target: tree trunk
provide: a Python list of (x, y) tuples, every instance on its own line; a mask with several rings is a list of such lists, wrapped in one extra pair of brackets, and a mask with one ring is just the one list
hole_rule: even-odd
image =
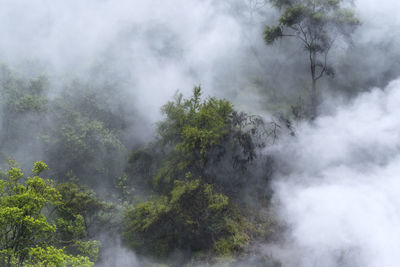
[(312, 122), (316, 117), (317, 115), (318, 99), (318, 95), (317, 91), (316, 82), (317, 82), (315, 78), (312, 78), (312, 84), (311, 101), (311, 118)]
[(318, 98), (316, 83), (317, 83), (316, 70), (316, 52), (310, 49), (309, 54), (310, 66), (310, 70), (312, 85), (311, 98), (310, 117), (311, 121), (312, 121), (316, 118), (317, 114)]

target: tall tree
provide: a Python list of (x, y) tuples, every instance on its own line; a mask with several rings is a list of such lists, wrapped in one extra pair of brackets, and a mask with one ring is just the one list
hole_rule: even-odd
[(278, 25), (273, 26), (267, 25), (264, 31), (264, 41), (269, 45), (284, 37), (291, 37), (301, 42), (308, 55), (311, 78), (311, 119), (315, 118), (317, 114), (317, 108), (320, 101), (319, 92), (317, 88), (317, 81), (325, 75), (334, 76), (334, 71), (328, 60), (328, 56), (333, 44), (339, 37), (349, 43), (351, 35), (360, 23), (353, 11), (348, 8), (344, 7), (345, 0), (270, 0), (273, 6), (280, 10), (281, 14)]
[[(54, 186), (54, 182), (50, 180), (41, 178), (39, 174), (47, 169), (47, 165), (40, 161), (36, 162), (32, 171), (33, 177), (24, 177), (22, 170), (12, 160), (7, 171), (0, 171), (0, 266), (89, 266), (95, 265), (92, 259), (97, 259), (98, 241), (86, 241), (82, 239), (70, 240), (58, 240), (56, 235), (59, 230), (63, 228), (64, 218), (51, 216), (53, 208), (61, 207), (65, 209), (68, 205)], [(69, 220), (68, 231), (76, 233), (85, 231), (81, 214), (71, 214), (75, 220)], [(77, 247), (76, 253), (69, 253), (65, 245)]]
[(130, 180), (135, 188), (137, 184), (142, 188), (148, 188), (152, 195), (144, 202), (134, 201), (133, 205), (129, 206), (124, 214), (123, 233), (124, 242), (139, 253), (152, 255), (160, 258), (168, 256), (176, 250), (184, 251), (188, 255), (214, 252), (219, 255), (235, 253), (244, 249), (253, 234), (256, 226), (250, 225), (240, 204), (239, 199), (245, 187), (252, 186), (254, 181), (263, 180), (264, 176), (254, 176), (249, 169), (255, 166), (259, 151), (265, 147), (270, 139), (274, 139), (272, 125), (264, 123), (261, 118), (236, 112), (229, 101), (212, 97), (202, 100), (200, 87), (195, 87), (191, 98), (186, 99), (181, 95), (177, 95), (176, 99), (163, 106), (162, 110), (166, 117), (158, 125), (158, 135), (159, 141), (149, 145), (150, 148), (133, 153), (130, 161), (129, 176), (121, 180), (123, 189), (127, 188)]

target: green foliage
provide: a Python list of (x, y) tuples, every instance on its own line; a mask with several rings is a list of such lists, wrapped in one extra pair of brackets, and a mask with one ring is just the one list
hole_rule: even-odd
[(276, 40), (285, 36), (294, 37), (301, 41), (307, 51), (318, 53), (326, 53), (331, 48), (332, 44), (339, 35), (348, 38), (355, 29), (360, 23), (352, 11), (346, 8), (342, 7), (343, 0), (315, 0), (311, 1), (305, 0), (298, 1), (288, 0), (271, 0), (272, 4), (283, 10), (277, 26), (265, 26), (264, 37), (267, 44), (271, 44)]
[(48, 83), (46, 76), (41, 76), (29, 79), (19, 77), (11, 72), (6, 66), (0, 66), (0, 112), (1, 116), (0, 125), (0, 153), (9, 156), (18, 151), (17, 148), (25, 144), (24, 148), (34, 150), (34, 146), (38, 144), (37, 133), (43, 125), (43, 118), (45, 113), (48, 109), (48, 101), (47, 97)]
[[(158, 130), (160, 138), (160, 143), (170, 149), (161, 164), (153, 179), (154, 186), (169, 191), (175, 179), (183, 179), (189, 171), (195, 177), (201, 177), (205, 182), (216, 185), (219, 190), (225, 190), (226, 194), (234, 193), (230, 189), (245, 181), (239, 178), (256, 157), (256, 150), (264, 146), (268, 134), (262, 119), (235, 112), (232, 105), (229, 101), (210, 98), (201, 102), (201, 88), (195, 87), (192, 98), (184, 99), (179, 94), (174, 102), (170, 102), (163, 106), (162, 111), (166, 116), (165, 120), (159, 124)], [(217, 174), (218, 167), (224, 168), (225, 175)], [(230, 180), (223, 180), (223, 176)]]
[(37, 113), (46, 110), (48, 101), (46, 95), (48, 88), (48, 79), (44, 76), (39, 76), (39, 77), (27, 80), (15, 77), (10, 70), (4, 65), (0, 67), (0, 94), (2, 97), (0, 103), (7, 116), (13, 116), (17, 114), (30, 113)]
[(115, 216), (116, 212), (114, 205), (100, 200), (96, 196), (94, 192), (86, 187), (80, 186), (72, 182), (57, 184), (56, 189), (60, 192), (62, 203), (58, 205), (56, 211), (57, 219), (56, 223), (57, 227), (56, 236), (58, 246), (64, 247), (65, 251), (71, 254), (78, 255), (85, 255), (94, 263), (97, 259), (101, 245), (99, 241), (92, 240), (100, 231), (106, 234), (116, 231), (117, 223)]
[(264, 41), (269, 45), (284, 37), (292, 37), (299, 41), (303, 46), (310, 62), (310, 71), (312, 84), (311, 101), (311, 109), (310, 114), (312, 119), (315, 118), (319, 101), (319, 93), (316, 86), (317, 81), (325, 75), (334, 77), (334, 68), (328, 63), (328, 54), (337, 38), (341, 38), (349, 43), (351, 35), (360, 23), (353, 11), (347, 8), (343, 7), (344, 0), (270, 0), (271, 3), (281, 11), (278, 25), (271, 26), (267, 24), (264, 29)]
[(115, 211), (114, 206), (98, 199), (93, 191), (85, 187), (80, 186), (72, 182), (68, 182), (66, 183), (59, 183), (56, 187), (61, 196), (62, 202), (57, 208), (59, 228), (58, 232), (62, 237), (61, 239), (70, 243), (75, 239), (77, 243), (81, 237), (90, 238), (94, 237), (103, 227), (108, 226)]
[[(57, 243), (54, 238), (58, 230), (58, 222), (60, 218), (56, 219), (57, 223), (50, 218), (46, 217), (46, 213), (54, 208), (65, 205), (61, 195), (54, 186), (53, 182), (39, 177), (38, 174), (46, 169), (47, 165), (40, 161), (35, 163), (33, 170), (34, 176), (25, 178), (20, 168), (11, 160), (9, 170), (0, 172), (0, 261), (3, 265), (10, 266), (58, 266), (62, 265), (73, 266), (91, 266), (93, 265), (89, 258), (78, 255), (77, 256), (65, 254), (63, 248), (57, 249), (52, 245)], [(72, 228), (76, 225), (69, 225), (68, 227)]]
[(257, 150), (266, 146), (266, 142), (272, 134), (261, 118), (235, 112), (230, 101), (211, 98), (202, 101), (200, 87), (195, 87), (191, 98), (185, 100), (181, 95), (177, 95), (174, 101), (168, 102), (161, 110), (167, 116), (158, 126), (159, 140), (146, 148), (132, 153), (127, 171), (128, 175), (120, 179), (121, 188), (127, 188), (130, 183), (136, 188), (146, 188), (152, 196), (143, 201), (136, 199), (125, 211), (123, 225), (123, 235), (125, 243), (139, 253), (152, 255), (160, 258), (168, 256), (176, 250), (181, 250), (188, 254), (214, 253), (220, 255), (231, 254), (242, 250), (249, 243), (251, 226), (235, 203), (244, 184), (249, 183), (252, 176), (249, 168), (257, 156)]
[(12, 253), (21, 263), (29, 254), (29, 248), (33, 247), (41, 243), (49, 240), (50, 236), (54, 233), (56, 228), (54, 224), (49, 223), (46, 218), (42, 213), (45, 205), (54, 204), (60, 199), (58, 192), (54, 189), (50, 181), (44, 180), (38, 176), (28, 177), (24, 185), (19, 181), (24, 177), (21, 171), (12, 161), (9, 171), (1, 173), (0, 204), (0, 226), (1, 232), (0, 251), (8, 254)]
[(140, 149), (132, 152), (129, 158), (128, 166), (124, 175), (120, 176), (118, 180), (116, 185), (120, 192), (121, 197), (123, 202), (127, 202), (134, 197), (140, 197), (144, 198), (148, 191), (152, 190), (153, 184), (153, 178), (156, 172), (158, 172), (159, 167), (161, 160), (161, 153), (157, 150), (155, 145), (151, 145), (144, 149)]
[(264, 39), (267, 44), (271, 44), (275, 42), (275, 40), (281, 37), (282, 37), (283, 33), (282, 32), (282, 28), (278, 26), (273, 27), (269, 26), (266, 26), (264, 30)]
[(125, 148), (116, 133), (105, 127), (103, 122), (95, 120), (91, 120), (78, 112), (65, 110), (65, 114), (60, 113), (57, 119), (57, 124), (48, 131), (46, 135), (42, 135), (48, 147), (47, 152), (50, 165), (58, 167), (51, 173), (60, 179), (62, 178), (66, 179), (68, 173), (72, 173), (87, 183), (93, 184), (97, 183), (95, 179), (100, 179), (106, 182), (110, 175), (117, 175), (121, 163), (117, 161), (123, 160), (121, 156), (124, 154)]
[(29, 258), (25, 263), (24, 261), (24, 266), (41, 266), (56, 267), (60, 266), (83, 267), (90, 267), (94, 266), (94, 263), (90, 261), (88, 257), (80, 256), (81, 255), (76, 256), (72, 256), (65, 253), (64, 249), (59, 249), (49, 246), (44, 248), (40, 247), (32, 248), (29, 253)]
[(121, 115), (119, 103), (116, 99), (116, 87), (103, 85), (92, 86), (76, 81), (56, 94), (54, 98), (48, 98), (51, 84), (45, 75), (34, 77), (24, 76), (13, 71), (5, 66), (0, 66), (0, 112), (2, 116), (0, 123), (0, 158), (8, 156), (29, 162), (36, 160), (28, 155), (21, 159), (19, 153), (24, 150), (39, 151), (44, 151), (44, 160), (52, 167), (49, 171), (50, 176), (66, 181), (69, 173), (77, 177), (86, 184), (97, 185), (99, 180), (105, 183), (112, 184), (114, 178), (121, 175), (125, 158), (126, 149), (121, 139), (120, 131), (126, 127), (125, 117)]
[(200, 160), (205, 161), (204, 157), (207, 151), (213, 146), (220, 143), (229, 130), (229, 126), (230, 116), (233, 110), (232, 106), (227, 100), (218, 100), (214, 98), (210, 98), (204, 102), (200, 103), (201, 92), (200, 87), (195, 87), (193, 98), (182, 101), (182, 96), (178, 96), (175, 102), (170, 102), (162, 108), (163, 113), (167, 116), (167, 120), (159, 124), (159, 134), (165, 144), (175, 144), (175, 150), (181, 152), (184, 156), (192, 155), (194, 151), (198, 152)]
[(32, 171), (33, 174), (38, 175), (42, 172), (48, 169), (48, 168), (47, 164), (42, 161), (38, 161), (34, 163), (34, 167)]
[(158, 257), (164, 257), (177, 249), (195, 252), (200, 251), (206, 251), (211, 249), (220, 254), (225, 254), (241, 250), (247, 243), (249, 238), (244, 231), (245, 220), (240, 216), (230, 204), (227, 196), (213, 192), (212, 185), (203, 183), (198, 179), (185, 181), (175, 181), (175, 186), (169, 195), (162, 197), (133, 206), (127, 209), (125, 217), (125, 225), (124, 238), (126, 243), (137, 251), (144, 253), (150, 253)]
[[(46, 174), (56, 178), (59, 183), (73, 178), (83, 183), (92, 185), (96, 189), (112, 184), (114, 178), (121, 175), (125, 161), (126, 150), (121, 140), (120, 130), (125, 129), (124, 116), (121, 116), (117, 101), (113, 102), (116, 88), (112, 86), (102, 89), (100, 85), (88, 88), (83, 83), (75, 82), (51, 99), (47, 97), (50, 85), (45, 75), (32, 78), (14, 72), (3, 66), (0, 70), (0, 112), (2, 116), (0, 120), (0, 158), (2, 162), (9, 156), (28, 162), (34, 159), (31, 153), (20, 153), (24, 151), (44, 151), (44, 160), (52, 167), (48, 169), (46, 164), (42, 162), (37, 162), (32, 170), (33, 178), (40, 175), (46, 170)], [(89, 240), (103, 227), (110, 227), (114, 233), (116, 220), (114, 207), (99, 200), (92, 191), (72, 183), (52, 185), (56, 187), (60, 197), (57, 203), (49, 202), (43, 208), (41, 214), (43, 220), (55, 227), (52, 236), (48, 242), (57, 249), (63, 249), (67, 254), (89, 256), (91, 261), (95, 261), (100, 244)], [(20, 176), (20, 184), (26, 186), (26, 180), (16, 166), (14, 177)], [(10, 213), (9, 208), (1, 211)]]

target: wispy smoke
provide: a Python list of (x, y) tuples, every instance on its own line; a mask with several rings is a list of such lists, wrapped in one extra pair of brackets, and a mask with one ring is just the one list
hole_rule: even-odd
[[(262, 1), (247, 0), (205, 1), (158, 0), (142, 1), (121, 0), (117, 2), (106, 0), (73, 1), (58, 2), (42, 0), (33, 2), (25, 0), (5, 1), (0, 14), (0, 31), (4, 39), (0, 44), (0, 62), (17, 66), (21, 71), (21, 62), (28, 62), (35, 72), (45, 71), (61, 84), (68, 76), (88, 78), (89, 72), (93, 81), (116, 81), (126, 89), (128, 99), (152, 124), (160, 118), (159, 108), (178, 90), (187, 94), (194, 85), (201, 84), (206, 93), (234, 101), (237, 106), (255, 113), (276, 108), (277, 101), (296, 101), (300, 95), (305, 98), (310, 86), (307, 59), (300, 44), (283, 42), (273, 47), (266, 47), (262, 39), (262, 32), (264, 24), (276, 22), (277, 16), (269, 4), (261, 5)], [(371, 84), (382, 86), (399, 74), (400, 54), (397, 50), (399, 22), (397, 18), (398, 3), (392, 0), (376, 1), (359, 0), (355, 2), (355, 8), (363, 24), (354, 37), (354, 44), (348, 52), (340, 48), (333, 51), (330, 60), (336, 67), (337, 77), (330, 81), (330, 87), (339, 88), (340, 92), (365, 90)]]
[(229, 14), (229, 3), (219, 4), (212, 1), (161, 1), (157, 0), (145, 1), (100, 1), (102, 0), (57, 2), (44, 1), (9, 1), (0, 12), (0, 29), (4, 38), (0, 45), (0, 59), (4, 62), (17, 64), (27, 60), (39, 60), (48, 66), (47, 70), (58, 75), (70, 74), (85, 77), (89, 71), (98, 79), (114, 79), (125, 85), (134, 104), (153, 122), (159, 118), (159, 108), (178, 90), (189, 93), (194, 85), (201, 84), (208, 93), (215, 83), (231, 77), (222, 77), (222, 73), (235, 68), (237, 59), (240, 54), (241, 38), (241, 27), (233, 16)]
[[(280, 161), (285, 163), (285, 171), (290, 170), (290, 175), (283, 174), (275, 183), (277, 205), (280, 209), (280, 214), (287, 223), (289, 228), (286, 242), (290, 249), (291, 259), (297, 254), (296, 265), (284, 265), (288, 266), (366, 266), (370, 267), (387, 266), (398, 266), (400, 250), (400, 231), (398, 226), (400, 222), (400, 199), (398, 195), (400, 188), (400, 105), (400, 79), (392, 82), (385, 90), (375, 89), (361, 95), (349, 105), (338, 108), (333, 115), (319, 118), (314, 125), (305, 124), (299, 127), (298, 136), (293, 141), (287, 140), (281, 149)], [(281, 256), (285, 262), (285, 256)]]

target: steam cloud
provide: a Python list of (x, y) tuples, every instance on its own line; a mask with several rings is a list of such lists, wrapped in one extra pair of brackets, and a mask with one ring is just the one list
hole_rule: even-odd
[(291, 250), (299, 254), (295, 265), (288, 264), (283, 266), (366, 266), (370, 267), (387, 266), (398, 266), (400, 250), (400, 197), (400, 116), (400, 79), (392, 82), (385, 90), (375, 89), (368, 93), (364, 93), (347, 106), (338, 108), (334, 115), (319, 118), (314, 125), (303, 124), (299, 129), (298, 136), (294, 141), (286, 141), (279, 159), (286, 163), (285, 168), (291, 168), (291, 174), (277, 180), (276, 189), (277, 199), (281, 209), (281, 215), (287, 222), (290, 230), (287, 241)]
[(0, 12), (1, 31), (5, 37), (0, 45), (0, 59), (5, 63), (17, 65), (24, 61), (38, 61), (45, 65), (44, 70), (56, 76), (68, 74), (85, 77), (89, 72), (101, 79), (114, 79), (125, 86), (138, 110), (145, 110), (146, 117), (153, 122), (159, 119), (159, 109), (178, 89), (182, 92), (190, 92), (194, 85), (202, 84), (205, 90), (209, 92), (222, 70), (235, 60), (231, 55), (240, 52), (241, 34), (241, 27), (235, 19), (229, 15), (227, 4), (219, 4), (212, 1), (161, 1), (157, 0), (143, 1), (104, 1), (100, 0), (56, 2), (43, 0), (34, 2), (33, 1), (9, 1)]

